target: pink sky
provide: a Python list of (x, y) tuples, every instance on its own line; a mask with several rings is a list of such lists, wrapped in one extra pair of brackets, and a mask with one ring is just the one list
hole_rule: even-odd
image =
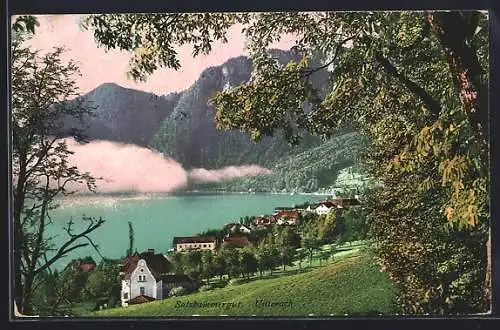
[[(241, 27), (234, 27), (229, 31), (227, 44), (215, 43), (211, 52), (208, 56), (201, 55), (193, 59), (191, 54), (192, 48), (188, 45), (177, 48), (182, 68), (177, 71), (169, 69), (160, 69), (150, 76), (146, 83), (137, 83), (127, 78), (128, 62), (131, 56), (129, 53), (116, 50), (106, 52), (104, 48), (98, 48), (90, 31), (83, 31), (79, 26), (79, 21), (84, 15), (38, 15), (40, 25), (30, 43), (35, 49), (46, 50), (59, 46), (65, 46), (68, 50), (65, 55), (64, 60), (72, 59), (78, 62), (82, 76), (77, 78), (77, 83), (82, 94), (86, 93), (101, 84), (107, 82), (113, 82), (125, 87), (160, 94), (166, 94), (170, 92), (185, 90), (193, 84), (205, 68), (222, 64), (228, 59), (245, 54), (244, 46), (245, 40), (241, 33)], [(272, 46), (283, 49), (292, 46), (292, 38), (288, 37), (278, 44)]]

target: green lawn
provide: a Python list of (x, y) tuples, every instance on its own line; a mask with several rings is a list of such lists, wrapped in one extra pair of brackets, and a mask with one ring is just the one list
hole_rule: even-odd
[[(395, 313), (394, 305), (395, 289), (390, 281), (367, 256), (358, 256), (332, 262), (325, 266), (311, 269), (302, 273), (291, 275), (285, 275), (275, 278), (257, 280), (247, 283), (235, 285), (230, 285), (224, 288), (201, 292), (181, 297), (172, 298), (145, 304), (106, 310), (89, 314), (95, 317), (137, 316), (216, 316), (222, 315), (235, 316), (307, 316), (311, 314), (318, 316), (340, 315), (349, 314), (354, 315), (391, 314)], [(263, 299), (264, 303), (257, 304), (258, 299)], [(200, 307), (199, 303), (212, 305)]]

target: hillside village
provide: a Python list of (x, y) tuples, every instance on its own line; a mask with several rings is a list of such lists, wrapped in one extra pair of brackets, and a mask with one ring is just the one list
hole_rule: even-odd
[[(228, 278), (237, 274), (243, 277), (258, 271), (262, 272), (264, 264), (249, 254), (250, 248), (265, 247), (267, 242), (265, 234), (278, 230), (271, 235), (278, 236), (279, 228), (289, 227), (288, 232), (298, 235), (297, 231), (302, 221), (331, 214), (340, 219), (344, 211), (352, 207), (360, 207), (359, 199), (329, 199), (311, 204), (300, 205), (293, 207), (276, 207), (273, 214), (241, 218), (239, 223), (228, 223), (220, 231), (210, 230), (208, 234), (204, 234), (187, 237), (174, 237), (172, 244), (173, 248), (165, 255), (156, 253), (153, 249), (127, 257), (122, 261), (121, 282), (121, 305), (125, 306), (158, 300), (177, 295), (183, 295), (209, 286), (211, 277), (219, 275), (218, 283), (222, 283), (225, 274)], [(202, 269), (198, 272), (186, 270), (181, 260), (184, 258), (195, 259), (195, 263), (201, 263), (203, 268), (210, 268), (207, 263), (218, 263), (214, 260), (217, 256), (221, 256), (227, 251), (234, 251), (235, 249), (242, 250), (239, 256), (233, 257), (233, 265), (226, 265), (226, 269), (217, 269), (216, 265), (210, 270)], [(288, 247), (283, 250), (291, 254), (288, 261), (283, 263), (284, 268), (296, 259), (297, 245)], [(240, 262), (242, 263), (240, 271), (233, 272), (229, 269)], [(279, 260), (266, 267), (273, 269), (281, 264)], [(203, 280), (201, 279), (203, 275), (207, 277)], [(281, 258), (278, 252), (277, 259)]]

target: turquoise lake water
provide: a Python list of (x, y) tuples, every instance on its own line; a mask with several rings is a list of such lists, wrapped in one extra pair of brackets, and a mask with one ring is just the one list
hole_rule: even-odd
[[(55, 235), (54, 242), (60, 244), (67, 236), (63, 229), (68, 220), (72, 218), (75, 223), (75, 229), (82, 228), (82, 215), (97, 217), (101, 216), (106, 222), (90, 236), (99, 247), (102, 254), (108, 258), (118, 258), (124, 255), (129, 243), (128, 236), (128, 222), (132, 221), (134, 232), (134, 246), (139, 252), (152, 248), (159, 252), (163, 253), (172, 248), (172, 240), (174, 236), (187, 236), (194, 235), (208, 229), (218, 229), (229, 222), (237, 222), (240, 217), (272, 213), (275, 207), (286, 206), (319, 200), (322, 196), (308, 195), (250, 194), (207, 194), (193, 193), (181, 195), (158, 194), (154, 195), (108, 195), (74, 196), (58, 200), (60, 207), (52, 211), (53, 224), (49, 229), (50, 234)], [(100, 258), (93, 248), (85, 247), (74, 251), (55, 265), (58, 269), (62, 268), (73, 258), (91, 255), (98, 263)]]

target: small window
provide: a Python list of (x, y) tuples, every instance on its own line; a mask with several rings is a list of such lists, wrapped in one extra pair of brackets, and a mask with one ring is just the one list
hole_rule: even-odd
[(140, 271), (143, 272), (144, 272), (144, 269), (141, 268)]
[(124, 299), (128, 299), (128, 292), (125, 292), (123, 295)]

